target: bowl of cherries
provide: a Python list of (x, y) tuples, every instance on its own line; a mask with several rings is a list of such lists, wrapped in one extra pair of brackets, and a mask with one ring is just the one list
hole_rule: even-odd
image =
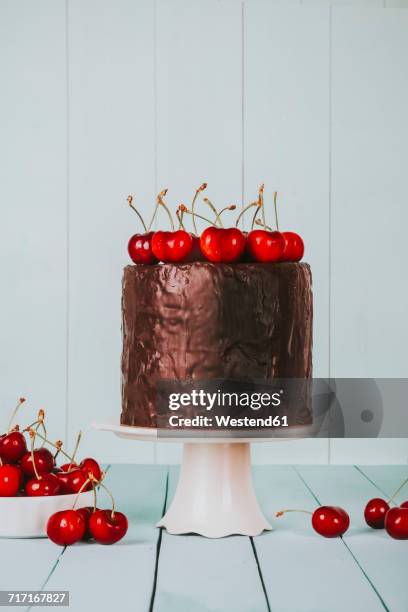
[[(224, 225), (223, 216), (227, 211), (234, 211), (237, 207), (233, 204), (226, 206), (219, 211), (209, 199), (204, 197), (202, 201), (209, 209), (207, 216), (198, 213), (196, 207), (199, 197), (208, 187), (204, 182), (195, 192), (189, 209), (185, 204), (179, 204), (176, 210), (178, 225), (175, 224), (173, 215), (165, 200), (167, 193), (166, 188), (157, 195), (156, 204), (149, 224), (145, 222), (131, 195), (126, 199), (129, 205), (137, 215), (144, 231), (131, 236), (128, 243), (128, 252), (133, 263), (147, 265), (160, 263), (177, 264), (208, 261), (214, 264), (227, 263), (287, 263), (300, 261), (304, 254), (304, 242), (300, 235), (292, 231), (280, 231), (277, 210), (277, 192), (274, 192), (273, 200), (275, 213), (275, 229), (267, 225), (266, 221), (263, 184), (259, 187), (257, 199), (243, 208), (233, 224)], [(166, 212), (171, 230), (152, 230), (159, 208)], [(252, 211), (252, 219), (250, 231), (242, 231), (239, 226), (241, 220), (248, 211)], [(205, 222), (208, 226), (200, 233), (197, 229), (197, 219)], [(192, 219), (192, 231), (187, 230), (185, 224), (185, 214)]]
[[(105, 475), (97, 461), (89, 456), (77, 462), (76, 457), (81, 437), (80, 432), (72, 456), (62, 448), (63, 444), (60, 440), (53, 442), (48, 439), (44, 411), (40, 410), (35, 421), (21, 429), (18, 425), (13, 425), (17, 412), (24, 402), (25, 398), (20, 398), (12, 414), (7, 431), (0, 435), (0, 537), (19, 538), (48, 537), (57, 544), (68, 545), (82, 539), (93, 539), (105, 544), (111, 544), (122, 538), (127, 530), (127, 518), (115, 509), (113, 497), (103, 482)], [(99, 510), (96, 505), (98, 492), (101, 487), (106, 489), (112, 500), (112, 508), (108, 510)]]

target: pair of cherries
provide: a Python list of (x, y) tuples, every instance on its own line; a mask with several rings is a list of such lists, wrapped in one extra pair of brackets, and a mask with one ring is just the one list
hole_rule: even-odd
[(136, 234), (130, 238), (128, 245), (129, 255), (133, 262), (139, 264), (154, 264), (160, 261), (167, 263), (181, 263), (207, 260), (214, 263), (232, 263), (245, 259), (260, 262), (300, 261), (304, 253), (304, 244), (302, 238), (294, 232), (287, 232), (269, 231), (265, 229), (255, 229), (247, 234), (236, 228), (207, 227), (199, 238), (185, 230), (149, 232), (145, 234)]
[[(408, 539), (408, 501), (404, 501), (400, 506), (392, 507), (390, 505), (397, 494), (396, 492), (389, 501), (379, 498), (372, 498), (367, 504), (364, 511), (364, 517), (367, 524), (374, 529), (384, 529), (389, 535), (395, 539)], [(405, 480), (397, 492), (406, 484), (407, 480)]]
[(49, 539), (60, 546), (66, 546), (71, 545), (81, 540), (86, 541), (92, 539), (101, 544), (114, 544), (123, 538), (127, 531), (128, 527), (128, 519), (123, 513), (112, 510), (103, 510), (91, 507), (84, 507), (77, 509), (72, 509), (60, 511), (51, 515), (47, 523), (46, 529)]

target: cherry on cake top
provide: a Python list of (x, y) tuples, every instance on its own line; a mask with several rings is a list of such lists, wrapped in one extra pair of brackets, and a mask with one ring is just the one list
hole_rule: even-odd
[[(148, 227), (134, 204), (132, 196), (128, 196), (127, 201), (129, 205), (137, 215), (145, 232), (132, 235), (128, 243), (128, 252), (131, 259), (135, 264), (182, 263), (207, 260), (214, 263), (230, 263), (246, 261), (267, 263), (276, 262), (296, 262), (302, 259), (304, 252), (304, 244), (301, 236), (295, 232), (279, 230), (277, 207), (277, 192), (274, 192), (275, 230), (266, 224), (264, 197), (264, 184), (259, 187), (257, 199), (244, 207), (237, 217), (233, 227), (224, 227), (222, 217), (225, 212), (236, 210), (235, 204), (226, 206), (219, 211), (206, 196), (202, 200), (214, 216), (212, 220), (196, 211), (197, 199), (207, 189), (207, 183), (202, 183), (195, 191), (190, 208), (181, 203), (176, 209), (177, 227), (174, 222), (173, 216), (165, 200), (167, 189), (162, 190), (156, 197), (156, 204)], [(152, 231), (152, 227), (160, 208), (164, 210), (168, 217), (171, 229)], [(254, 209), (250, 232), (243, 232), (238, 226), (243, 216), (249, 209)], [(196, 224), (197, 217), (209, 224), (199, 236)], [(184, 222), (184, 215), (190, 216), (193, 231), (187, 231)]]

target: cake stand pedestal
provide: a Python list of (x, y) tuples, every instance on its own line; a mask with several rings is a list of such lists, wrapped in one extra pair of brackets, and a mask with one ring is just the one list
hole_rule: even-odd
[(124, 426), (116, 424), (103, 423), (93, 425), (99, 430), (110, 431), (120, 437), (146, 441), (163, 442), (183, 442), (183, 454), (179, 480), (172, 503), (163, 518), (157, 523), (157, 527), (165, 527), (170, 534), (180, 534), (195, 533), (210, 538), (218, 538), (236, 534), (251, 536), (259, 535), (263, 530), (272, 530), (271, 526), (265, 518), (258, 504), (253, 487), (250, 460), (250, 442), (271, 441), (271, 438), (241, 438), (219, 437), (214, 438), (160, 437), (155, 429)]

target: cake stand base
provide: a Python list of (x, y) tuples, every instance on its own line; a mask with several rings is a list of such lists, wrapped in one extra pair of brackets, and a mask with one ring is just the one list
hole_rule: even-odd
[(218, 538), (234, 534), (253, 536), (260, 534), (264, 530), (272, 529), (260, 510), (253, 488), (250, 463), (250, 443), (211, 443), (207, 444), (185, 443), (183, 447), (183, 455), (179, 480), (173, 501), (163, 518), (157, 523), (157, 527), (165, 527), (170, 534), (196, 533), (209, 538)]
[(194, 533), (210, 538), (219, 538), (236, 534), (251, 536), (259, 535), (263, 530), (272, 530), (271, 526), (265, 518), (259, 506), (254, 492), (250, 461), (250, 441), (261, 441), (245, 438), (233, 439), (224, 437), (219, 439), (191, 438), (158, 438), (157, 430), (149, 428), (140, 428), (107, 423), (93, 425), (98, 429), (115, 433), (119, 437), (148, 441), (171, 442), (183, 442), (183, 454), (179, 479), (174, 497), (168, 510), (161, 520), (157, 523), (157, 527), (165, 527), (170, 534), (181, 534)]

